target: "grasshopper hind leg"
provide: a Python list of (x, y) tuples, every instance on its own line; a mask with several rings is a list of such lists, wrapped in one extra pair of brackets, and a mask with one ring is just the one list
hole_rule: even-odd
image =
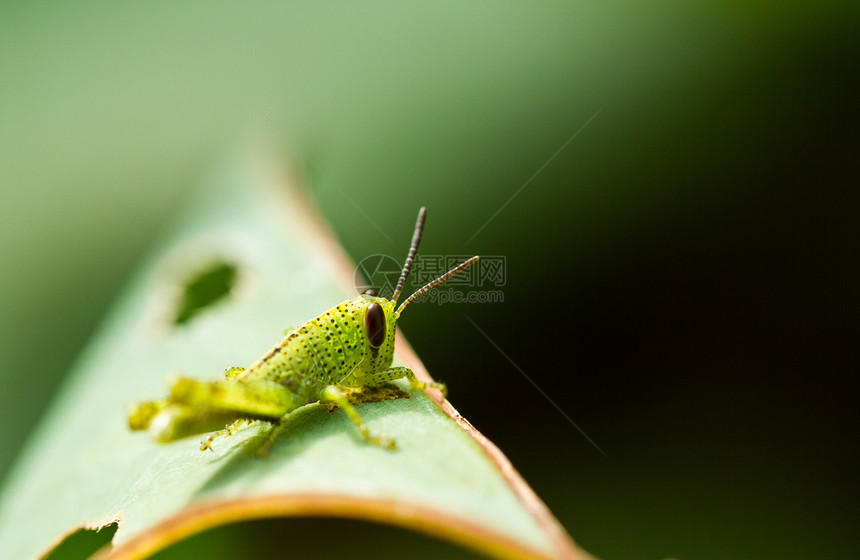
[(192, 435), (218, 430), (202, 443), (200, 448), (204, 451), (212, 448), (212, 442), (219, 437), (229, 437), (248, 424), (258, 420), (273, 423), (307, 401), (278, 383), (266, 380), (243, 381), (231, 376), (243, 372), (242, 368), (229, 368), (225, 379), (205, 382), (177, 376), (171, 383), (167, 400), (132, 404), (128, 412), (128, 423), (131, 430), (149, 430), (157, 441), (165, 443)]

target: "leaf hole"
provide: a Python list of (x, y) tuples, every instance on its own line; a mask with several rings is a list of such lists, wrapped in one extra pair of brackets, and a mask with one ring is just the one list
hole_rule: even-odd
[(71, 534), (64, 539), (43, 558), (43, 560), (82, 560), (90, 557), (104, 547), (110, 545), (118, 526), (116, 521), (97, 529), (81, 528)]
[(235, 285), (238, 274), (238, 267), (234, 264), (222, 261), (213, 264), (197, 272), (185, 282), (173, 321), (175, 325), (182, 325), (187, 323), (200, 312), (228, 296)]

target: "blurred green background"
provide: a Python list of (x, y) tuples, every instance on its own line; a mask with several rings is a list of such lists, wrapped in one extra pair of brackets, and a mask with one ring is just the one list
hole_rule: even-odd
[[(858, 90), (860, 11), (856, 2), (783, 5), (726, 2), (354, 3), (271, 2), (239, 5), (188, 2), (156, 3), (4, 3), (0, 9), (0, 371), (0, 475), (5, 473), (69, 368), (142, 256), (174, 221), (192, 189), (251, 132), (276, 138), (284, 160), (303, 168), (309, 187), (355, 260), (380, 252), (402, 259), (419, 205), (430, 211), (423, 253), (506, 255), (504, 304), (413, 305), (401, 325), (429, 369), (457, 372), (448, 382), (455, 407), (501, 447), (578, 542), (601, 558), (775, 558), (846, 557), (857, 550), (858, 394), (856, 345), (860, 298), (858, 294)], [(281, 533), (302, 536), (288, 520), (221, 531), (213, 557), (281, 547)], [(425, 549), (426, 541), (389, 529), (359, 530), (355, 524), (328, 522), (322, 534), (349, 534), (357, 558), (397, 542), (397, 551)], [(463, 316), (467, 313), (607, 454), (601, 456)]]

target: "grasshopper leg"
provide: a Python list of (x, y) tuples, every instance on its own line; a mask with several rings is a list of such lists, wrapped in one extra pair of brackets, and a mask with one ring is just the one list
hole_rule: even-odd
[(200, 448), (204, 451), (211, 448), (212, 441), (219, 437), (232, 435), (249, 422), (259, 419), (273, 423), (307, 401), (280, 384), (266, 380), (244, 381), (228, 376), (239, 367), (227, 371), (228, 378), (212, 381), (201, 381), (179, 377), (172, 380), (167, 400), (138, 403), (131, 406), (128, 412), (129, 427), (133, 430), (149, 430), (157, 441), (168, 442), (192, 435), (223, 428), (204, 441)]
[(208, 432), (219, 428), (245, 415), (233, 411), (191, 406), (163, 401), (155, 401), (135, 404), (131, 407), (129, 413), (129, 427), (133, 430), (149, 430), (156, 441), (165, 443), (196, 434)]
[[(378, 386), (364, 386), (356, 388), (339, 388), (351, 405), (364, 404), (411, 397), (410, 393), (392, 384), (386, 384)], [(272, 446), (275, 442), (286, 429), (285, 422), (287, 415), (278, 423), (274, 423), (266, 438), (257, 450), (257, 457), (264, 458), (268, 456)], [(338, 406), (335, 402), (326, 400), (321, 402), (331, 412), (338, 411)]]
[(371, 434), (368, 427), (349, 400), (348, 396), (340, 389), (332, 384), (323, 389), (321, 401), (334, 403), (338, 408), (342, 409), (357, 427), (361, 435), (368, 443), (390, 449), (396, 449), (396, 444), (393, 439), (383, 436), (375, 436)]
[[(411, 397), (410, 393), (391, 383), (385, 383), (380, 385), (363, 385), (359, 387), (339, 387), (352, 405), (365, 404)], [(337, 409), (336, 405), (327, 401), (326, 405), (331, 412)]]
[(265, 380), (245, 381), (233, 378), (210, 381), (201, 381), (181, 377), (177, 377), (171, 382), (167, 401), (189, 407), (230, 411), (235, 412), (237, 416), (250, 416), (268, 418), (276, 420), (305, 403), (302, 399), (285, 387), (275, 382)]
[(257, 420), (246, 418), (241, 418), (236, 420), (223, 429), (215, 432), (201, 442), (200, 450), (203, 451), (212, 450), (212, 444), (214, 440), (220, 437), (229, 437), (235, 434), (242, 428), (252, 423)]
[(362, 382), (367, 385), (379, 385), (395, 379), (406, 378), (413, 388), (424, 390), (429, 387), (439, 390), (445, 396), (447, 396), (447, 386), (443, 383), (438, 382), (426, 383), (418, 380), (414, 373), (411, 369), (401, 366), (397, 366), (362, 377)]

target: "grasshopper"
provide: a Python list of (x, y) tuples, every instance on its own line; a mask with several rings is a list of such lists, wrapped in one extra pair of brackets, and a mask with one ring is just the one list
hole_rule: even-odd
[(130, 430), (150, 430), (158, 442), (169, 442), (197, 433), (204, 433), (224, 426), (201, 443), (201, 451), (210, 450), (215, 438), (230, 436), (251, 422), (262, 421), (274, 425), (261, 451), (268, 448), (283, 427), (284, 420), (291, 412), (309, 403), (320, 402), (345, 412), (366, 442), (391, 449), (396, 447), (394, 439), (373, 435), (355, 408), (352, 402), (370, 402), (409, 394), (387, 385), (392, 380), (406, 378), (413, 388), (423, 390), (430, 386), (446, 392), (443, 383), (423, 383), (407, 367), (392, 367), (396, 323), (406, 306), (418, 297), (476, 262), (480, 257), (474, 256), (419, 289), (396, 307), (418, 249), (426, 218), (426, 209), (422, 207), (419, 212), (410, 248), (392, 298), (380, 297), (375, 290), (368, 290), (355, 298), (344, 302), (288, 332), (281, 342), (247, 368), (236, 367), (227, 369), (224, 379), (205, 382), (178, 376), (171, 381), (166, 399), (133, 404), (129, 410), (128, 419)]

